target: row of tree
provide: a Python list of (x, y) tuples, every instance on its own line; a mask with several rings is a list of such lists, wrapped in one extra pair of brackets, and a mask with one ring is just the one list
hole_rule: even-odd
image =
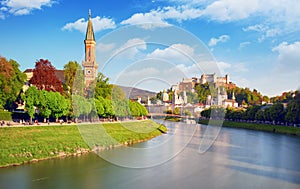
[(39, 90), (34, 86), (28, 88), (23, 96), (23, 98), (25, 101), (25, 108), (27, 112), (30, 117), (30, 122), (32, 122), (32, 118), (33, 118), (36, 112), (36, 108), (38, 109), (39, 115), (41, 115), (44, 119), (44, 123), (51, 116), (55, 118), (57, 122), (59, 117), (66, 116), (70, 108), (70, 101), (71, 100), (67, 99), (58, 92), (53, 92), (51, 91), (49, 92), (45, 90)]
[(99, 73), (95, 81), (86, 90), (84, 83), (83, 71), (80, 65), (76, 61), (71, 61), (64, 66), (64, 72), (65, 82), (61, 83), (58, 79), (55, 73), (55, 69), (48, 60), (41, 60), (36, 62), (35, 68), (33, 71), (33, 76), (29, 81), (32, 86), (28, 89), (22, 97), (25, 102), (25, 107), (32, 121), (32, 118), (36, 112), (35, 110), (38, 109), (38, 114), (44, 118), (44, 121), (50, 117), (54, 117), (57, 121), (62, 116), (69, 118), (77, 118), (82, 117), (85, 121), (86, 118), (93, 119), (100, 117), (103, 118), (112, 118), (137, 117), (146, 116), (148, 113), (146, 108), (139, 103), (128, 100), (120, 87), (109, 84), (109, 79), (101, 73)]
[(87, 98), (83, 96), (77, 95), (73, 95), (71, 99), (66, 98), (58, 92), (49, 92), (45, 90), (38, 90), (34, 85), (27, 90), (23, 96), (23, 98), (26, 102), (25, 107), (30, 118), (30, 122), (32, 122), (32, 118), (37, 114), (44, 118), (44, 122), (51, 117), (55, 118), (57, 123), (59, 118), (63, 117), (72, 118), (76, 118), (83, 117), (84, 121), (88, 118), (92, 119), (100, 117), (101, 118), (113, 118), (136, 117), (147, 116), (148, 113), (146, 108), (137, 102), (134, 102), (126, 99), (120, 100), (113, 102), (109, 99), (104, 99), (102, 96), (97, 99), (91, 98)]
[(208, 118), (212, 117), (213, 118), (224, 118), (235, 121), (240, 120), (259, 121), (266, 122), (285, 123), (296, 124), (300, 124), (300, 92), (288, 102), (285, 108), (283, 103), (277, 102), (270, 106), (265, 105), (261, 106), (256, 105), (250, 106), (246, 109), (237, 109), (229, 108), (225, 109), (220, 107), (213, 107), (205, 110), (201, 112), (201, 116)]

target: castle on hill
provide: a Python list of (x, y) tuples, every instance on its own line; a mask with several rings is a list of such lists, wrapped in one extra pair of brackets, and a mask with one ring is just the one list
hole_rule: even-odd
[(229, 74), (226, 74), (225, 77), (219, 77), (214, 73), (212, 74), (202, 74), (200, 78), (192, 77), (194, 78), (183, 78), (183, 80), (177, 84), (171, 86), (171, 90), (173, 94), (173, 96), (172, 101), (169, 100), (169, 96), (165, 89), (162, 95), (162, 101), (165, 103), (170, 103), (173, 105), (186, 105), (187, 103), (187, 97), (186, 93), (189, 92), (195, 93), (195, 85), (198, 84), (202, 85), (207, 83), (211, 85), (215, 88), (217, 89), (216, 94), (217, 95), (211, 96), (213, 95), (208, 95), (206, 99), (205, 107), (209, 107), (213, 105), (215, 106), (232, 107), (238, 107), (238, 103), (235, 100), (234, 92), (232, 99), (228, 99), (228, 96), (225, 87), (229, 89), (233, 89), (237, 86), (229, 80)]

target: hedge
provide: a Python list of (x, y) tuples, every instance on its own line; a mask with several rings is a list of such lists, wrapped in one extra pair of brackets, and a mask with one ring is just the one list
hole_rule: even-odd
[(12, 121), (12, 117), (11, 112), (0, 110), (0, 120), (8, 121)]

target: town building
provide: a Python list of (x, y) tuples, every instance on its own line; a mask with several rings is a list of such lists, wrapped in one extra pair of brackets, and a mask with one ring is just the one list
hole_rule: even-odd
[(162, 100), (164, 103), (168, 103), (169, 101), (169, 94), (165, 91), (167, 90), (164, 90), (162, 96)]
[(88, 26), (87, 24), (86, 36), (84, 41), (85, 47), (85, 59), (82, 63), (82, 64), (84, 71), (84, 80), (86, 88), (94, 81), (97, 76), (97, 73), (98, 65), (96, 61), (96, 43), (94, 34), (92, 21), (91, 16), (91, 11), (89, 11)]
[(217, 77), (216, 73), (212, 73), (214, 74), (202, 74), (200, 80), (200, 84), (211, 83), (216, 83), (217, 86), (225, 86), (225, 85), (230, 83), (229, 79), (229, 75), (227, 74), (226, 73), (225, 77)]
[(215, 72), (212, 74), (202, 74), (200, 78), (195, 77), (191, 78), (183, 78), (181, 82), (177, 85), (172, 85), (173, 92), (174, 91), (176, 87), (179, 93), (184, 91), (189, 92), (194, 92), (195, 85), (198, 84), (204, 84), (208, 83), (210, 84), (214, 84), (215, 87), (225, 86), (231, 89), (235, 88), (235, 84), (233, 84), (230, 80), (229, 74), (226, 74), (225, 77), (218, 77)]

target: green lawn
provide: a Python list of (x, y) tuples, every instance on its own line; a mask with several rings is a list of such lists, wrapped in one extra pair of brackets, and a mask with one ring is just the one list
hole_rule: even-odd
[[(293, 127), (287, 126), (272, 125), (264, 124), (248, 123), (242, 122), (224, 121), (223, 124), (224, 128), (225, 127), (242, 128), (247, 129), (265, 131), (277, 133), (295, 135), (300, 136), (300, 128)], [(208, 124), (208, 120), (200, 120), (199, 123), (202, 124)], [(213, 125), (213, 119), (211, 122), (212, 122)]]
[(119, 144), (129, 144), (134, 143), (152, 138), (161, 134), (161, 130), (166, 131), (165, 127), (150, 120), (145, 121), (118, 123), (92, 124), (81, 124), (78, 126), (39, 126), (17, 127), (12, 127), (0, 128), (0, 166), (5, 166), (15, 164), (22, 164), (37, 159), (42, 159), (56, 157), (63, 154), (71, 155), (85, 150), (88, 151), (92, 149), (94, 145), (102, 147), (106, 147)]

